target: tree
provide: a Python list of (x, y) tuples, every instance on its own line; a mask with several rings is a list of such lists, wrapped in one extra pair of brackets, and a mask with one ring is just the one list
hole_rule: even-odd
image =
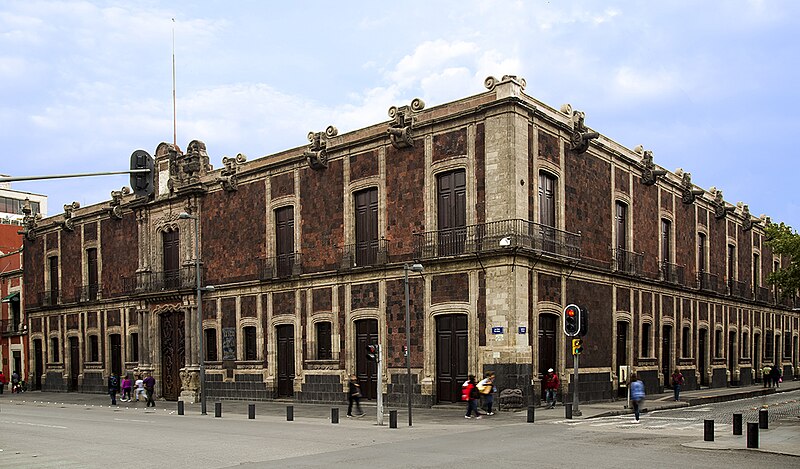
[(768, 282), (779, 287), (784, 295), (796, 293), (800, 287), (800, 235), (790, 226), (783, 223), (777, 224), (769, 222), (765, 228), (767, 246), (770, 246), (774, 254), (779, 254), (788, 256), (790, 261), (788, 266), (785, 265), (780, 269), (772, 273), (768, 277)]

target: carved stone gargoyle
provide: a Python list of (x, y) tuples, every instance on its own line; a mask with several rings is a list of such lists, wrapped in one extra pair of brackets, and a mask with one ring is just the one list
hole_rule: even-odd
[[(579, 154), (585, 153), (588, 150), (591, 140), (599, 138), (600, 133), (588, 130), (584, 123), (585, 117), (585, 113), (577, 110), (573, 110), (571, 116), (572, 124), (573, 128), (570, 136), (569, 149)], [(562, 109), (562, 112), (565, 106), (571, 111), (571, 106), (565, 105)]]
[(247, 159), (245, 155), (239, 152), (235, 157), (230, 157), (224, 156), (222, 159), (223, 167), (217, 180), (222, 186), (225, 191), (232, 192), (237, 190), (237, 173), (239, 165), (243, 164)]
[(120, 190), (111, 192), (112, 199), (109, 203), (110, 207), (106, 209), (110, 212), (111, 217), (117, 219), (122, 219), (121, 205), (123, 197), (129, 195), (131, 192), (130, 188), (126, 187), (122, 187)]
[(183, 174), (183, 183), (188, 184), (199, 182), (200, 178), (213, 169), (209, 163), (209, 157), (204, 142), (197, 140), (192, 140), (187, 147), (187, 152), (183, 157), (183, 161), (181, 166), (181, 170)]
[(74, 231), (74, 222), (72, 218), (72, 212), (76, 209), (80, 208), (80, 202), (75, 201), (70, 204), (66, 204), (62, 207), (64, 207), (64, 215), (63, 213), (64, 220), (61, 224), (63, 228), (69, 231)]
[(748, 231), (752, 229), (753, 225), (753, 219), (749, 211), (749, 206), (741, 201), (737, 203), (737, 208), (739, 208), (741, 212), (743, 219), (743, 230)]
[(667, 173), (667, 171), (662, 169), (657, 169), (653, 161), (653, 155), (652, 151), (643, 149), (642, 145), (638, 145), (634, 150), (637, 154), (643, 155), (641, 162), (644, 166), (642, 172), (641, 180), (644, 185), (654, 185), (659, 177), (664, 177)]
[(40, 212), (33, 215), (30, 200), (26, 198), (22, 209), (23, 215), (23, 230), (17, 233), (24, 235), (29, 241), (35, 241), (35, 233), (37, 222), (43, 218)]
[(724, 201), (722, 191), (713, 187), (708, 191), (713, 194), (714, 198), (712, 202), (712, 205), (714, 209), (714, 215), (716, 219), (724, 219), (728, 213), (731, 213), (735, 211), (736, 207), (732, 206), (727, 206)]
[(328, 167), (327, 148), (329, 139), (338, 135), (338, 130), (334, 125), (329, 125), (324, 132), (309, 132), (307, 137), (310, 143), (304, 154), (310, 167), (319, 170), (324, 169)]
[(393, 147), (400, 149), (413, 146), (414, 143), (412, 134), (412, 130), (416, 119), (412, 113), (418, 112), (425, 108), (425, 104), (420, 98), (415, 98), (409, 106), (405, 105), (398, 108), (394, 106), (390, 107), (388, 111), (389, 117), (395, 120), (386, 131), (390, 136)]
[(695, 201), (697, 197), (702, 195), (705, 191), (702, 189), (695, 189), (691, 181), (691, 173), (686, 172), (679, 168), (675, 173), (681, 178), (682, 200), (683, 204), (691, 204)]

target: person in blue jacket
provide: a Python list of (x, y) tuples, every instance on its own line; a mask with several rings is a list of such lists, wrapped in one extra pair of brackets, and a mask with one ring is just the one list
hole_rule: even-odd
[(631, 401), (633, 405), (635, 418), (634, 423), (639, 423), (640, 419), (640, 407), (642, 404), (645, 397), (645, 391), (643, 382), (639, 380), (637, 374), (634, 373), (632, 376), (632, 382), (630, 387), (631, 397)]

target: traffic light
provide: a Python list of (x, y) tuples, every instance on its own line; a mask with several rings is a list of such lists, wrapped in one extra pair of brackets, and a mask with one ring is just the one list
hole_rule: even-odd
[(373, 361), (377, 362), (380, 361), (379, 352), (379, 345), (375, 344), (368, 344), (366, 347), (367, 354), (366, 357), (368, 361)]
[(579, 331), (578, 335), (581, 337), (585, 337), (588, 331), (588, 308), (584, 307), (580, 309), (579, 326)]
[(580, 321), (581, 317), (581, 308), (574, 304), (569, 304), (564, 311), (563, 323), (564, 333), (568, 336), (573, 337), (579, 334), (581, 327)]
[(144, 150), (136, 150), (131, 154), (130, 167), (131, 170), (140, 170), (145, 169), (149, 171), (145, 172), (130, 173), (130, 185), (136, 197), (150, 197), (154, 192), (154, 159)]
[(583, 348), (582, 339), (572, 339), (572, 354), (575, 355), (580, 355), (583, 350)]

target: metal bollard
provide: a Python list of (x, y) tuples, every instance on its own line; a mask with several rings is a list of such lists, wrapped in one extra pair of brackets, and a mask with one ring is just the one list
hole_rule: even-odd
[(714, 441), (714, 420), (704, 419), (704, 441)]
[(747, 425), (747, 448), (759, 448), (759, 428), (758, 423), (748, 422)]
[(733, 435), (742, 435), (742, 414), (738, 413), (734, 413), (733, 416)]
[(218, 401), (216, 402), (215, 403), (215, 418), (219, 418), (222, 417), (222, 402)]
[(331, 423), (334, 424), (338, 424), (339, 422), (339, 409), (337, 408), (331, 408)]
[(178, 401), (177, 404), (177, 411), (178, 415), (184, 415), (184, 401)]
[(286, 408), (286, 420), (289, 421), (293, 421), (294, 419), (293, 407), (292, 405), (288, 405)]
[(535, 418), (535, 410), (534, 406), (528, 406), (527, 411), (527, 423), (533, 423)]
[(254, 403), (250, 403), (248, 406), (248, 419), (255, 419), (255, 414), (256, 412), (255, 405)]
[(397, 428), (397, 410), (390, 410), (389, 415), (389, 428)]
[(572, 419), (573, 414), (572, 413), (572, 404), (570, 403), (566, 403), (564, 404), (565, 412), (565, 418), (568, 419)]
[(768, 429), (768, 410), (763, 408), (759, 410), (759, 420), (758, 424), (760, 429)]

